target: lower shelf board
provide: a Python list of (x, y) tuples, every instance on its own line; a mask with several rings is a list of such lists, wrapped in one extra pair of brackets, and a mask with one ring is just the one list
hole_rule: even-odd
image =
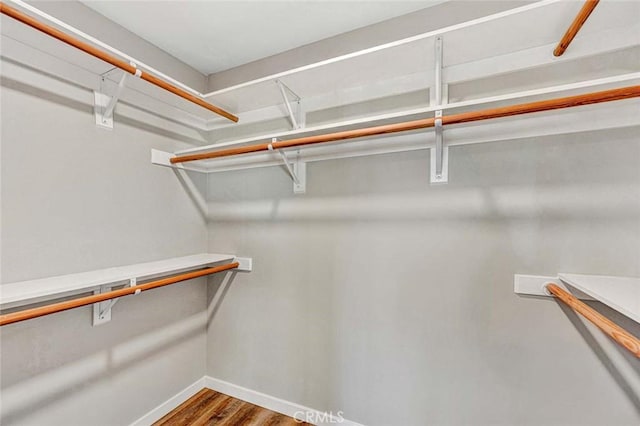
[(181, 426), (185, 425), (194, 426), (206, 425), (227, 426), (289, 426), (310, 425), (297, 421), (293, 418), (226, 395), (207, 388), (204, 388), (172, 411), (156, 422), (153, 426)]

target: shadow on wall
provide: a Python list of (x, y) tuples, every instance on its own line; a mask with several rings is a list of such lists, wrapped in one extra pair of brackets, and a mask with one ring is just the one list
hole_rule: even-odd
[(197, 208), (203, 220), (207, 221), (208, 211), (208, 207), (205, 199), (202, 195), (203, 192), (194, 181), (190, 175), (185, 170), (177, 169), (172, 169), (175, 175), (183, 188)]
[(377, 194), (353, 196), (281, 198), (256, 200), (208, 202), (208, 221), (372, 221), (471, 220), (533, 219), (541, 217), (552, 220), (579, 220), (612, 219), (637, 221), (640, 216), (640, 205), (639, 186), (631, 184), (621, 185), (602, 185), (573, 185), (538, 187), (505, 186), (492, 188), (452, 188), (444, 190), (437, 188), (430, 193), (418, 192), (408, 192), (392, 194)]
[[(87, 119), (93, 122), (94, 106), (63, 94), (54, 92), (10, 78), (6, 76), (2, 76), (0, 83), (4, 88), (15, 90), (31, 96), (35, 97), (90, 115)], [(140, 129), (144, 131), (173, 139), (183, 142), (196, 145), (201, 145), (208, 142), (207, 132), (201, 131), (196, 129), (188, 128), (190, 132), (193, 132), (201, 136), (197, 138), (190, 137), (184, 134), (178, 133), (153, 125), (149, 123), (119, 114), (117, 106), (114, 112), (117, 123), (114, 125), (126, 125)], [(7, 58), (3, 58), (4, 61), (20, 66), (43, 75), (47, 77), (66, 84), (89, 94), (90, 92), (87, 88), (77, 85), (67, 80), (45, 72), (40, 69), (34, 68)], [(160, 116), (151, 110), (120, 100), (119, 103), (127, 105), (140, 111), (186, 129), (184, 124), (165, 116)]]
[(445, 185), (429, 185), (429, 150), (313, 162), (307, 166), (307, 194), (293, 195), (291, 178), (279, 167), (270, 167), (209, 174), (208, 201), (209, 221), (379, 221), (532, 219), (555, 220), (627, 219), (636, 220), (640, 217), (640, 159), (639, 126), (612, 130), (452, 147), (450, 151), (449, 183)]
[(1, 424), (5, 425), (18, 424), (36, 411), (41, 410), (59, 401), (71, 398), (96, 382), (123, 372), (165, 351), (202, 334), (205, 329), (206, 313), (202, 312), (109, 348), (89, 355), (55, 369), (52, 369), (3, 388), (2, 397)]
[[(624, 378), (635, 373), (635, 377), (640, 377), (640, 360), (619, 345), (599, 330), (595, 330), (598, 336), (611, 341), (612, 345), (607, 345), (616, 348), (619, 354), (608, 353), (605, 348), (591, 332), (577, 313), (560, 301), (557, 302), (559, 306), (607, 371), (627, 397), (634, 407), (636, 411), (640, 414), (640, 389), (634, 389), (630, 381)], [(602, 304), (598, 302), (587, 302), (591, 307), (599, 312), (606, 317), (612, 320), (637, 336), (640, 330), (640, 326), (635, 322)], [(620, 359), (620, 362), (614, 362), (613, 358)]]
[(207, 319), (206, 324), (208, 329), (213, 321), (221, 306), (223, 301), (233, 282), (238, 272), (233, 271), (231, 273), (219, 276), (215, 275), (209, 278), (207, 289)]

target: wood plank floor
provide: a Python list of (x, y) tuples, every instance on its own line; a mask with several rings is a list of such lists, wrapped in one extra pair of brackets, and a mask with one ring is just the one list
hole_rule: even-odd
[(153, 426), (181, 426), (185, 425), (194, 426), (206, 425), (227, 426), (291, 426), (310, 425), (306, 423), (299, 423), (293, 418), (249, 403), (206, 388), (200, 391), (175, 409), (156, 422)]

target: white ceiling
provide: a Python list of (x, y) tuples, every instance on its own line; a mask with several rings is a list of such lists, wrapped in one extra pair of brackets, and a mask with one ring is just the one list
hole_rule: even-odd
[(82, 0), (84, 4), (207, 75), (234, 67), (342, 33), (438, 4), (444, 0), (400, 0), (320, 1), (314, 0), (170, 1), (104, 1)]

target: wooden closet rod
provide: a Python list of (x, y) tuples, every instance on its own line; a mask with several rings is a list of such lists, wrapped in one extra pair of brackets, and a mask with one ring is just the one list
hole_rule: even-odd
[(18, 10), (0, 2), (0, 12), (48, 35), (87, 53), (125, 71), (174, 94), (228, 119), (234, 122), (238, 122), (238, 117), (191, 94), (157, 77), (139, 69), (131, 63), (125, 61), (117, 58), (89, 44), (79, 40), (55, 28), (41, 22), (30, 16), (23, 13)]
[(628, 350), (638, 358), (640, 358), (640, 340), (618, 325), (602, 315), (564, 290), (554, 283), (547, 283), (546, 289), (564, 303), (591, 322), (612, 338), (616, 342)]
[(46, 315), (71, 309), (125, 296), (160, 287), (165, 286), (215, 273), (237, 268), (240, 264), (237, 262), (232, 263), (181, 274), (171, 277), (162, 279), (139, 285), (125, 287), (121, 289), (111, 291), (90, 296), (87, 296), (48, 305), (19, 311), (7, 314), (0, 315), (0, 326), (22, 321)]
[(555, 49), (554, 50), (553, 55), (557, 57), (561, 56), (566, 50), (597, 5), (600, 0), (587, 0), (582, 7), (565, 33)]
[[(640, 85), (637, 85), (580, 95), (533, 102), (515, 105), (449, 115), (441, 117), (443, 125), (457, 124), (551, 110), (612, 101), (636, 97), (640, 97)], [(277, 149), (371, 136), (434, 127), (435, 121), (434, 117), (419, 120), (337, 132), (269, 143), (264, 143), (175, 157), (170, 159), (171, 164), (251, 153), (269, 150), (269, 145)]]

